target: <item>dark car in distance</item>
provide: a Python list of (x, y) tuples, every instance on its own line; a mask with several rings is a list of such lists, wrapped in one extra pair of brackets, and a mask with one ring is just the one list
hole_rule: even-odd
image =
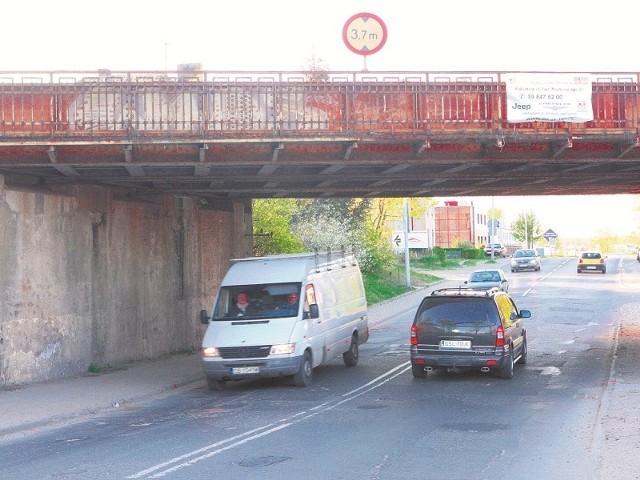
[(484, 249), (485, 256), (489, 256), (493, 254), (494, 257), (498, 256), (505, 257), (507, 256), (507, 249), (503, 244), (499, 243), (488, 243)]
[(483, 372), (491, 372), (501, 378), (508, 379), (513, 377), (515, 363), (525, 364), (527, 359), (527, 337), (524, 319), (530, 318), (531, 314), (530, 310), (519, 310), (509, 294), (497, 288), (481, 290), (460, 287), (439, 289), (434, 291), (423, 299), (415, 315), (410, 332), (410, 356), (413, 376), (417, 378), (425, 378), (429, 372), (440, 369), (447, 370), (452, 372), (471, 369)]
[(471, 273), (470, 277), (461, 286), (476, 289), (485, 290), (496, 287), (508, 293), (509, 283), (502, 269), (484, 269), (482, 270), (477, 270)]

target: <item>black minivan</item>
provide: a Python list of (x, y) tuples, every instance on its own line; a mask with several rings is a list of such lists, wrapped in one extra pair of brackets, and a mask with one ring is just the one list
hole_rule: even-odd
[(468, 288), (447, 288), (436, 290), (424, 298), (418, 309), (411, 327), (410, 352), (413, 377), (424, 378), (431, 370), (442, 369), (453, 371), (468, 369), (476, 369), (483, 372), (491, 372), (502, 378), (508, 379), (513, 377), (515, 362), (526, 363), (527, 355), (527, 341), (526, 330), (523, 319), (530, 318), (532, 313), (528, 310), (518, 310), (513, 300), (507, 293), (495, 288), (487, 290), (476, 290)]

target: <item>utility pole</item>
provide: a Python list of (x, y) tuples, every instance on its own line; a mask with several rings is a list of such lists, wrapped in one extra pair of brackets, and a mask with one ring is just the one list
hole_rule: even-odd
[[(495, 260), (494, 244), (495, 228), (495, 218), (491, 218), (491, 226), (489, 236), (491, 248), (491, 261)], [(493, 216), (495, 211), (494, 208), (494, 196), (492, 196), (491, 203), (491, 208), (492, 214)]]
[(404, 245), (405, 267), (405, 288), (411, 288), (410, 269), (409, 247), (408, 243), (409, 233), (409, 212), (408, 199), (405, 197), (403, 200), (403, 207), (404, 229)]

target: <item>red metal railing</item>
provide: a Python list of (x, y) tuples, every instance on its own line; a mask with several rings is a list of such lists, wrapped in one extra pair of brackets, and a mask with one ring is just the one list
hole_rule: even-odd
[(159, 139), (210, 139), (247, 136), (372, 135), (455, 135), (508, 132), (559, 134), (637, 135), (640, 98), (638, 91), (640, 73), (593, 73), (593, 121), (582, 123), (546, 122), (508, 123), (506, 117), (506, 90), (502, 72), (325, 72), (309, 75), (304, 72), (100, 72), (0, 72), (0, 142), (32, 140), (63, 141), (98, 141)]

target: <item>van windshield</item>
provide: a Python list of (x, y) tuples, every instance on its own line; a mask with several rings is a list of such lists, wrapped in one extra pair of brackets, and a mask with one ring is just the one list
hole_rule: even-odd
[(228, 320), (234, 318), (255, 319), (288, 317), (297, 316), (300, 308), (300, 299), (301, 283), (279, 283), (273, 284), (227, 286), (221, 288), (213, 314), (213, 320)]

